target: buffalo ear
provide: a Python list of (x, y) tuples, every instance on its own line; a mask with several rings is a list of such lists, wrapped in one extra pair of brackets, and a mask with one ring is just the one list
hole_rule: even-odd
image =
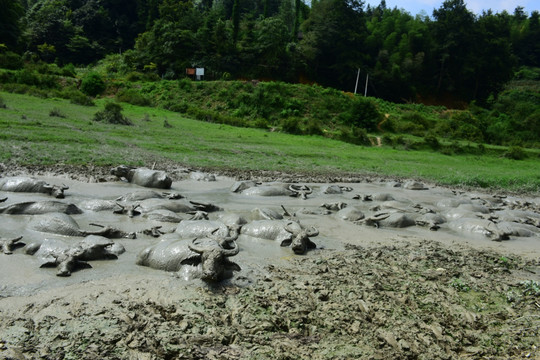
[(286, 239), (282, 241), (280, 245), (282, 247), (290, 246), (292, 242), (292, 239)]
[(308, 239), (307, 245), (308, 249), (315, 249), (317, 246), (314, 242)]

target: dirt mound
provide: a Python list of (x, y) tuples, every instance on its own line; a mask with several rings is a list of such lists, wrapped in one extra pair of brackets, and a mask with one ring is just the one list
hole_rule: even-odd
[(540, 329), (539, 261), (501, 255), (492, 251), (465, 248), (453, 249), (437, 242), (425, 241), (366, 248), (350, 245), (344, 250), (318, 250), (305, 257), (292, 258), (283, 266), (268, 266), (267, 274), (250, 286), (222, 285), (210, 288), (199, 282), (178, 286), (173, 277), (158, 281), (135, 279), (118, 280), (113, 284), (88, 282), (76, 288), (42, 297), (36, 302), (13, 299), (9, 307), (0, 310), (0, 357), (7, 359), (283, 359), (418, 359), (488, 358), (493, 359), (538, 358), (540, 352), (537, 348)]

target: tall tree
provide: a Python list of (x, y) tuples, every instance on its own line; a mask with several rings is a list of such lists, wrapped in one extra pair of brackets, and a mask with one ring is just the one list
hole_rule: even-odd
[(436, 46), (436, 54), (439, 64), (439, 68), (437, 72), (437, 83), (436, 87), (437, 91), (440, 95), (451, 93), (460, 93), (470, 98), (472, 95), (470, 89), (474, 88), (474, 84), (470, 83), (470, 79), (474, 79), (474, 68), (469, 55), (477, 49), (474, 42), (475, 36), (475, 19), (474, 14), (467, 9), (463, 0), (446, 0), (439, 9), (433, 10), (433, 16), (436, 21), (432, 23), (433, 25), (433, 34)]
[(7, 45), (11, 49), (15, 50), (17, 46), (20, 34), (21, 34), (20, 19), (24, 13), (24, 8), (19, 0), (0, 0), (0, 17), (0, 43)]

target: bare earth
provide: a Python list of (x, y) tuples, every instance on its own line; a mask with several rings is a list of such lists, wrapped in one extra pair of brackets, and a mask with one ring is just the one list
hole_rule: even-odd
[[(40, 268), (36, 259), (18, 249), (12, 255), (0, 254), (0, 359), (449, 359), (468, 358), (505, 359), (540, 358), (540, 236), (516, 237), (496, 242), (484, 236), (454, 232), (443, 224), (437, 232), (420, 226), (401, 228), (375, 227), (338, 219), (335, 215), (302, 214), (301, 209), (319, 209), (322, 203), (343, 202), (356, 207), (369, 215), (373, 206), (382, 202), (353, 199), (354, 194), (388, 193), (404, 203), (432, 206), (443, 199), (462, 197), (489, 199), (494, 195), (468, 189), (461, 191), (426, 184), (427, 190), (410, 190), (394, 186), (393, 180), (350, 176), (341, 177), (269, 173), (220, 173), (215, 182), (198, 181), (190, 177), (189, 170), (170, 167), (167, 171), (174, 176), (172, 191), (178, 192), (190, 199), (219, 205), (225, 211), (209, 214), (214, 219), (219, 213), (230, 212), (250, 217), (255, 208), (281, 209), (281, 205), (295, 213), (303, 226), (315, 226), (320, 232), (313, 240), (318, 248), (300, 256), (272, 241), (239, 238), (240, 253), (233, 260), (243, 268), (229, 280), (210, 285), (200, 280), (135, 265), (136, 256), (145, 247), (161, 240), (138, 233), (135, 240), (115, 240), (127, 249), (117, 260), (91, 262), (92, 268), (75, 272), (69, 277), (57, 277), (55, 269)], [(31, 175), (49, 182), (69, 185), (64, 202), (77, 204), (89, 198), (112, 199), (144, 188), (114, 180), (103, 168), (6, 168), (0, 165), (1, 176)], [(230, 192), (230, 188), (237, 179), (307, 183), (314, 190), (307, 200), (289, 197), (251, 197)], [(130, 218), (105, 212), (85, 212), (73, 217), (83, 229), (93, 222), (112, 225), (128, 231), (138, 231), (157, 224), (141, 216)], [(22, 236), (25, 244), (56, 236), (35, 232), (26, 227), (32, 215), (0, 215), (0, 239)], [(0, 192), (0, 198), (9, 198), (0, 207), (23, 201), (52, 200), (48, 195)], [(536, 196), (511, 194), (520, 203), (528, 203), (530, 211), (537, 212), (540, 204)], [(329, 195), (320, 192), (329, 183), (352, 187), (353, 191)], [(163, 231), (174, 230), (176, 223), (162, 223)]]

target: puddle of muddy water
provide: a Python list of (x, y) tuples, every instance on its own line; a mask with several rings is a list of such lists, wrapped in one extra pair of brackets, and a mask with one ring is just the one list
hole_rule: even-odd
[[(478, 248), (487, 248), (529, 257), (538, 257), (540, 253), (540, 239), (536, 236), (528, 238), (513, 238), (503, 242), (494, 242), (485, 237), (460, 234), (442, 228), (437, 232), (416, 226), (399, 229), (365, 226), (338, 219), (333, 215), (306, 215), (299, 212), (301, 208), (318, 209), (324, 203), (344, 202), (359, 209), (367, 215), (374, 213), (369, 209), (378, 203), (352, 199), (354, 194), (389, 193), (396, 199), (413, 204), (421, 203), (426, 206), (433, 206), (443, 198), (457, 197), (452, 191), (439, 187), (418, 191), (392, 187), (384, 183), (369, 183), (339, 184), (352, 187), (354, 191), (330, 195), (319, 192), (325, 184), (309, 184), (314, 190), (308, 198), (247, 196), (230, 192), (234, 179), (220, 177), (216, 182), (205, 182), (186, 180), (174, 182), (170, 192), (178, 192), (190, 200), (213, 203), (225, 210), (209, 214), (211, 219), (217, 219), (218, 215), (224, 212), (236, 213), (250, 219), (253, 209), (269, 208), (281, 212), (282, 205), (291, 213), (295, 213), (303, 226), (315, 226), (319, 231), (319, 235), (311, 239), (317, 244), (317, 249), (300, 256), (312, 256), (318, 252), (333, 249), (342, 250), (347, 243), (364, 246), (379, 244), (391, 244), (402, 241), (420, 241), (424, 239), (440, 241), (457, 247), (466, 245)], [(67, 278), (58, 278), (54, 268), (40, 269), (38, 260), (32, 256), (23, 254), (20, 249), (9, 255), (0, 254), (0, 297), (28, 295), (38, 291), (48, 291), (92, 281), (116, 281), (123, 278), (132, 277), (152, 281), (167, 278), (177, 284), (186, 284), (184, 272), (175, 277), (169, 273), (135, 265), (137, 254), (149, 245), (156, 244), (161, 239), (139, 234), (136, 239), (120, 239), (115, 241), (123, 245), (127, 251), (116, 260), (91, 261), (92, 269), (77, 271)], [(257, 240), (241, 235), (238, 240), (241, 251), (232, 260), (241, 266), (242, 271), (234, 275), (246, 284), (252, 279), (263, 274), (267, 265), (278, 265), (295, 257), (291, 249), (269, 240)], [(70, 187), (66, 192), (66, 198), (57, 201), (76, 204), (93, 198), (113, 200), (122, 195), (146, 189), (123, 182), (105, 183), (85, 183), (67, 179), (50, 177), (37, 177), (54, 184), (65, 184)], [(71, 215), (83, 230), (95, 230), (91, 223), (113, 226), (129, 232), (142, 230), (161, 225), (164, 231), (174, 230), (177, 224), (152, 221), (142, 216), (130, 218), (107, 211), (96, 212), (84, 211), (84, 214)], [(0, 237), (7, 238), (23, 236), (23, 242), (29, 243), (49, 238), (56, 238), (75, 243), (83, 239), (36, 232), (28, 228), (32, 215), (2, 215), (0, 216), (1, 228)], [(0, 199), (7, 196), (8, 200), (0, 205), (5, 206), (24, 201), (53, 200), (46, 195), (22, 193), (0, 192)], [(178, 214), (185, 219), (190, 217), (186, 214)]]

